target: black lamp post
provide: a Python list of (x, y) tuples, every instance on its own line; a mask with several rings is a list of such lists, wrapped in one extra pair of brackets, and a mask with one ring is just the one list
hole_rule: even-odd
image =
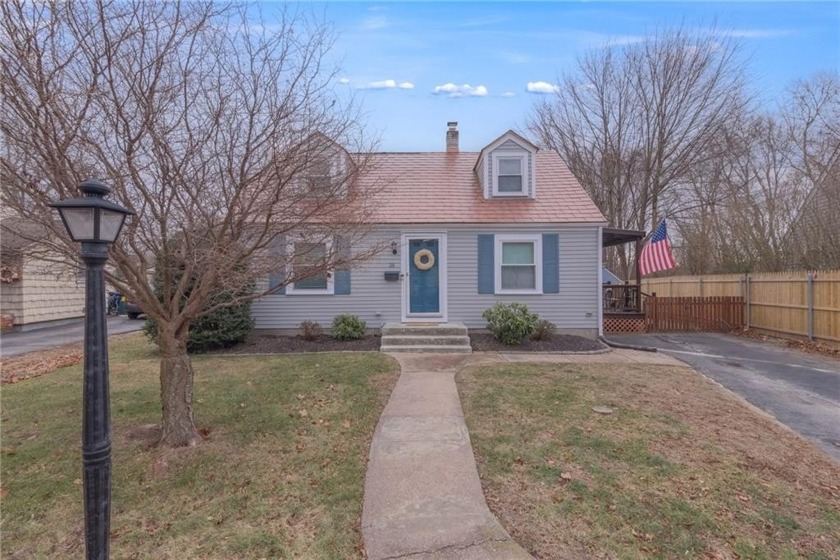
[(73, 241), (82, 243), (81, 258), (86, 266), (86, 285), (83, 408), (83, 435), (82, 442), (86, 553), (88, 559), (107, 559), (109, 555), (111, 458), (107, 331), (105, 306), (104, 266), (108, 258), (108, 245), (116, 240), (130, 211), (103, 198), (112, 191), (109, 186), (97, 180), (86, 180), (78, 186), (84, 197), (64, 200), (50, 204), (58, 210)]

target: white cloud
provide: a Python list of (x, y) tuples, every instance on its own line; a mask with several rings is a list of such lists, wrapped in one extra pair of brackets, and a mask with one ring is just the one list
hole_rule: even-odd
[(515, 93), (510, 91), (507, 91), (503, 93), (500, 96), (508, 98), (515, 97)]
[(373, 81), (360, 85), (356, 86), (356, 89), (383, 90), (392, 90), (396, 89), (407, 90), (411, 90), (415, 88), (415, 85), (411, 82), (406, 81), (400, 82), (393, 79), (384, 79), (386, 80)]
[(528, 82), (526, 87), (526, 91), (533, 93), (544, 94), (555, 93), (559, 91), (559, 87), (550, 83), (542, 81), (537, 81), (535, 82)]
[(350, 83), (350, 79), (345, 77), (346, 78), (340, 78), (339, 81), (340, 84), (348, 84)]
[(448, 97), (462, 97), (466, 96), (473, 97), (483, 97), (488, 95), (488, 91), (486, 87), (482, 85), (476, 86), (474, 87), (468, 84), (458, 85), (450, 83), (435, 86), (433, 93), (437, 95), (444, 95)]
[(387, 79), (385, 80), (375, 81), (369, 82), (366, 84), (359, 86), (359, 89), (374, 89), (378, 90), (385, 89), (395, 89), (397, 85), (396, 81), (392, 79)]

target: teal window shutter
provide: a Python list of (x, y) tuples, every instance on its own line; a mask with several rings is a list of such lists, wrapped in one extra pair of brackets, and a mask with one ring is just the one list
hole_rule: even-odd
[[(283, 281), (284, 275), (278, 272), (269, 275), (269, 290), (273, 290), (275, 288)], [(271, 291), (274, 294), (278, 294), (285, 295), (285, 286), (283, 286), (278, 290)]]
[(336, 250), (338, 259), (343, 264), (339, 264), (334, 272), (334, 295), (351, 295), (351, 273), (349, 267), (349, 262), (351, 258), (351, 253), (349, 244), (343, 237), (337, 237), (335, 241), (337, 245)]
[(493, 294), (495, 291), (494, 246), (494, 235), (490, 234), (482, 234), (478, 235), (477, 282), (477, 289), (479, 294)]
[(351, 295), (351, 276), (349, 270), (337, 270), (333, 273), (335, 274), (334, 287), (334, 295)]
[(543, 234), (542, 241), (543, 263), (542, 261), (543, 283), (543, 293), (559, 293), (559, 238), (558, 234)]
[[(285, 285), (280, 288), (275, 290), (285, 279), (285, 271), (281, 269), (269, 274), (268, 281), (269, 286), (268, 287), (272, 294), (278, 294), (285, 295)], [(285, 247), (284, 243), (285, 239), (283, 235), (279, 235), (270, 242), (271, 252), (275, 255), (278, 262), (281, 263), (285, 261)]]

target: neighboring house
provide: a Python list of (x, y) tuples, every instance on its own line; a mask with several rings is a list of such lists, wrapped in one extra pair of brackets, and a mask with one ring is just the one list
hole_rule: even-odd
[[(446, 140), (447, 151), (428, 153), (375, 153), (372, 169), (357, 180), (356, 188), (375, 185), (376, 224), (365, 243), (386, 248), (353, 270), (337, 270), (295, 282), (255, 301), (252, 307), (257, 329), (291, 330), (307, 319), (328, 326), (337, 314), (356, 314), (374, 329), (387, 323), (460, 322), (471, 328), (486, 328), (481, 312), (498, 302), (523, 302), (542, 317), (556, 324), (559, 332), (595, 337), (600, 333), (602, 306), (601, 253), (603, 216), (555, 151), (544, 151), (510, 130), (478, 152), (459, 152), (457, 123), (449, 123)], [(313, 259), (332, 249), (325, 243), (305, 249)], [(306, 258), (290, 264), (306, 269)], [(350, 252), (364, 247), (347, 247)]]
[(621, 285), (625, 283), (613, 273), (604, 265), (602, 271), (602, 283), (605, 284)]
[(27, 220), (5, 216), (0, 224), (0, 311), (5, 326), (12, 325), (17, 328), (26, 329), (48, 325), (56, 321), (84, 317), (85, 293), (84, 275), (80, 269), (53, 253), (39, 249), (38, 240), (47, 235), (45, 228)]

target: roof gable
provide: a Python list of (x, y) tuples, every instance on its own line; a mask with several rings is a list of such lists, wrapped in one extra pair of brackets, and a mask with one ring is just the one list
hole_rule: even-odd
[(480, 151), (479, 156), (476, 161), (474, 169), (478, 167), (481, 161), (486, 155), (505, 143), (511, 141), (515, 143), (525, 150), (533, 154), (537, 152), (540, 149), (535, 145), (517, 133), (512, 130), (509, 130), (501, 135), (486, 146)]

